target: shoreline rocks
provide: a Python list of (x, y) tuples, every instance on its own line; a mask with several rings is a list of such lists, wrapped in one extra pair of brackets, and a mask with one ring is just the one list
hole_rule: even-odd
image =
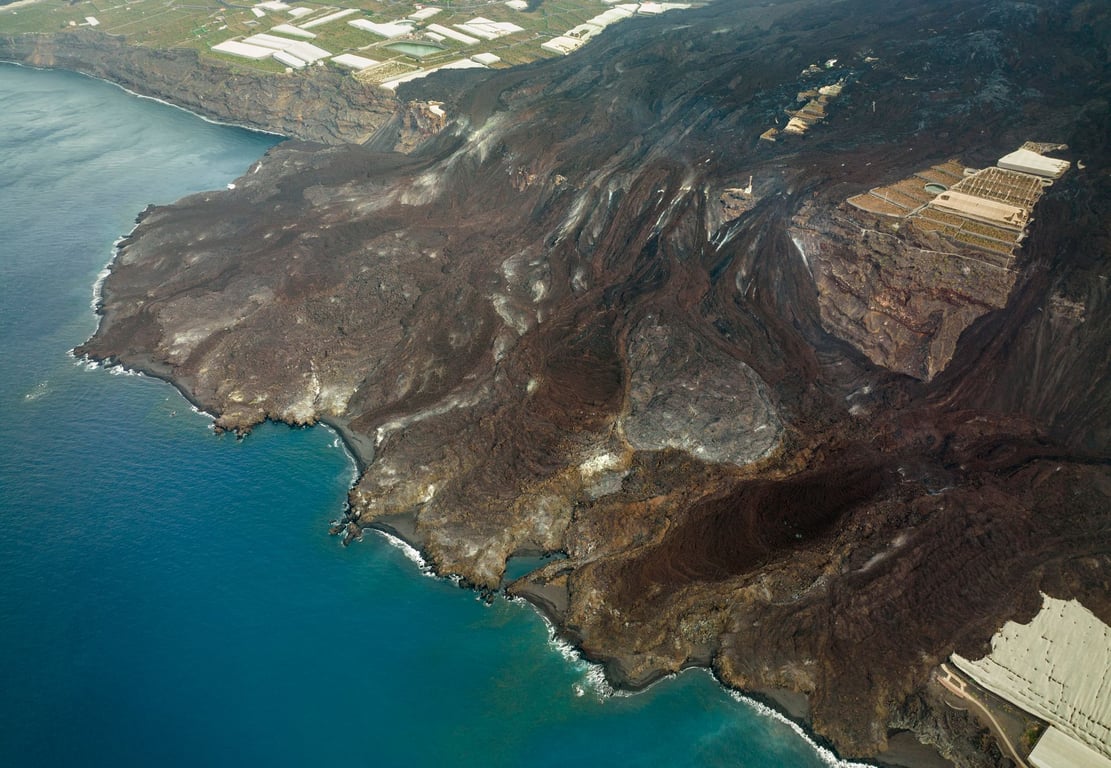
[[(1108, 271), (1107, 115), (1083, 106), (1097, 54), (1070, 59), (1075, 75), (1055, 90), (1036, 56), (1052, 38), (1073, 40), (1067, 15), (1047, 8), (1037, 30), (984, 8), (940, 1), (896, 7), (876, 0), (853, 0), (824, 21), (855, 45), (845, 53), (798, 31), (813, 23), (805, 8), (767, 28), (746, 27), (746, 10), (723, 2), (689, 13), (685, 30), (658, 21), (629, 26), (608, 45), (484, 81), (456, 101), (463, 119), (415, 155), (285, 143), (231, 190), (198, 195), (149, 213), (122, 249), (104, 288), (105, 323), (82, 349), (95, 358), (158, 366), (230, 428), (244, 430), (262, 420), (341, 423), (373, 457), (351, 493), (344, 533), (399, 520), (436, 568), (486, 590), (500, 586), (507, 559), (521, 551), (561, 551), (568, 556), (532, 575), (532, 594), (613, 678), (634, 685), (695, 664), (710, 665), (725, 683), (743, 689), (783, 688), (807, 695), (814, 729), (846, 755), (880, 755), (894, 727), (946, 735), (933, 702), (912, 708), (935, 666), (955, 650), (974, 655), (1006, 619), (1027, 608), (1040, 589), (1070, 595), (1107, 580), (1111, 561), (1100, 545), (1108, 501), (1106, 349), (1111, 313), (1098, 277)], [(1074, 131), (1067, 139), (1093, 171), (1049, 195), (1023, 252), (1014, 290), (947, 342), (945, 369), (925, 382), (886, 370), (825, 330), (815, 277), (790, 240), (790, 223), (806, 203), (829, 209), (855, 192), (945, 158), (959, 141), (971, 156), (995, 154), (1020, 134)], [(833, 117), (800, 138), (769, 145), (757, 137), (806, 62), (853, 56), (867, 47), (881, 52), (885, 68), (862, 74)], [(992, 40), (1033, 56), (1024, 70), (992, 69), (992, 89), (1024, 94), (1021, 111), (967, 113), (984, 93), (983, 73), (961, 56), (961, 42), (995, 24)], [(720, 191), (751, 175), (761, 198), (728, 222), (719, 215)], [(963, 765), (994, 765), (958, 728), (950, 753)], [(714, 440), (715, 451), (697, 456), (697, 438), (672, 427), (684, 412)], [(875, 16), (886, 23), (862, 30), (857, 19)], [(882, 94), (881, 114), (861, 106)], [(923, 41), (923, 24), (946, 31)], [(739, 444), (768, 431), (775, 441)]]

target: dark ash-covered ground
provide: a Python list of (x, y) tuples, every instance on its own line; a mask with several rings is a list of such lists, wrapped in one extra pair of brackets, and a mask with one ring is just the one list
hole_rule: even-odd
[[(106, 283), (102, 328), (80, 351), (170, 378), (228, 429), (245, 430), (264, 419), (337, 424), (365, 464), (342, 531), (383, 524), (405, 532), (440, 567), (482, 587), (498, 587), (507, 557), (527, 550), (568, 555), (510, 588), (539, 602), (619, 682), (635, 686), (690, 664), (710, 664), (726, 683), (745, 688), (785, 687), (809, 694), (814, 728), (846, 755), (877, 755), (893, 727), (912, 729), (962, 766), (1001, 760), (923, 692), (930, 670), (954, 650), (975, 657), (1004, 620), (1032, 616), (1042, 591), (1080, 600), (1111, 622), (1111, 387), (1107, 384), (1111, 330), (1111, 24), (1099, 4), (856, 0), (757, 7), (725, 0), (702, 10), (622, 24), (575, 56), (485, 77), (422, 83), (423, 96), (470, 83), (448, 106), (456, 122), (408, 156), (375, 151), (396, 141), (383, 135), (364, 146), (281, 145), (227, 191), (209, 193), (149, 211), (123, 246)], [(887, 371), (821, 326), (815, 280), (789, 235), (802, 210), (832, 210), (848, 196), (952, 157), (983, 166), (1029, 139), (1068, 142), (1068, 158), (1084, 162), (1042, 199), (1004, 308), (985, 307), (959, 337), (948, 365), (927, 382)], [(841, 76), (852, 84), (810, 135), (769, 144), (757, 139), (805, 87)], [(757, 204), (728, 222), (719, 198), (751, 177)], [(823, 258), (856, 260), (860, 244), (843, 243)], [(837, 66), (805, 81), (803, 67), (835, 58)], [(899, 291), (930, 291), (912, 275)]]

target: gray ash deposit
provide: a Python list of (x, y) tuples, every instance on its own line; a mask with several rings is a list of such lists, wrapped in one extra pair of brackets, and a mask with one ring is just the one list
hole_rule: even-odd
[[(381, 136), (364, 145), (281, 144), (229, 189), (149, 210), (121, 250), (104, 287), (103, 323), (81, 352), (171, 379), (230, 430), (246, 431), (266, 418), (302, 425), (322, 420), (340, 428), (364, 464), (341, 531), (383, 525), (405, 533), (440, 568), (485, 589), (500, 585), (507, 558), (522, 551), (566, 554), (509, 587), (545, 606), (563, 629), (619, 683), (636, 686), (691, 664), (711, 665), (725, 683), (748, 689), (787, 688), (809, 696), (813, 728), (846, 755), (880, 755), (893, 728), (912, 730), (962, 766), (1000, 761), (925, 690), (930, 671), (955, 650), (974, 657), (1006, 619), (1031, 616), (1041, 591), (1078, 599), (1111, 621), (1111, 393), (1107, 347), (1111, 331), (1111, 75), (1108, 12), (1097, 4), (856, 0), (757, 7), (725, 0), (685, 14), (622, 24), (570, 57), (475, 78), (455, 97), (434, 77), (416, 87), (446, 104), (453, 121), (406, 156), (377, 150), (395, 141)], [(1044, 195), (1006, 281), (979, 285), (974, 271), (952, 296), (939, 294), (925, 270), (905, 269), (891, 286), (864, 238), (831, 224), (847, 198), (954, 157), (982, 167), (1030, 139), (1068, 143), (1067, 159), (1083, 163)], [(880, 296), (908, 327), (944, 328), (943, 352), (926, 364), (908, 332), (875, 338), (830, 322), (843, 307)], [(805, 135), (759, 140), (803, 91), (843, 80), (844, 91)], [(792, 226), (833, 243), (814, 264), (792, 242)], [(901, 313), (900, 298), (931, 292), (920, 319)], [(958, 326), (930, 319), (952, 305), (962, 312)], [(847, 273), (862, 284), (842, 288), (829, 281)]]

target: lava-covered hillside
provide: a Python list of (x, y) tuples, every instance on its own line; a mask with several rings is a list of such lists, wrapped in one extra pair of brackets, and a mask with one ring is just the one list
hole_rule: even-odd
[[(893, 728), (910, 728), (962, 764), (990, 764), (999, 754), (980, 750), (973, 726), (922, 693), (931, 669), (956, 649), (975, 657), (1003, 621), (1033, 615), (1040, 591), (1080, 600), (1111, 622), (1111, 392), (1107, 349), (1111, 331), (1111, 45), (1107, 11), (1092, 3), (845, 0), (767, 5), (724, 0), (701, 9), (621, 24), (567, 58), (477, 77), (463, 72), (415, 85), (409, 95), (442, 100), (453, 122), (408, 156), (387, 152), (397, 138), (383, 133), (364, 146), (280, 145), (227, 190), (148, 210), (121, 250), (105, 285), (102, 327), (80, 351), (169, 378), (228, 429), (245, 430), (264, 419), (337, 425), (364, 464), (339, 533), (386, 525), (420, 546), (438, 568), (486, 589), (499, 586), (507, 558), (528, 551), (565, 555), (510, 587), (540, 604), (618, 682), (635, 686), (691, 664), (711, 665), (726, 683), (749, 689), (786, 687), (809, 695), (814, 727), (844, 754), (875, 755)], [(866, 239), (830, 225), (848, 198), (956, 157), (983, 167), (1028, 140), (1066, 143), (1075, 168), (1046, 192), (1005, 282), (964, 279), (942, 258), (925, 270), (880, 271)], [(874, 362), (913, 356), (914, 317), (901, 336), (840, 338), (818, 288), (834, 303), (841, 294), (903, 322), (905, 305), (928, 293), (921, 322), (947, 328), (945, 360), (918, 378)], [(805, 135), (758, 138), (799, 106), (797, 94), (838, 83), (844, 88)], [(833, 244), (812, 258), (791, 239), (800, 227)], [(821, 282), (844, 273), (861, 283), (836, 291)], [(942, 322), (960, 301), (961, 325)]]

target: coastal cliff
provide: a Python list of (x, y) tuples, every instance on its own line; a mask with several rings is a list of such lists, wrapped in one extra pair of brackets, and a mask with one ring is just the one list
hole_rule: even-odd
[[(412, 157), (355, 146), (280, 145), (228, 189), (147, 210), (111, 266), (98, 333), (77, 352), (164, 376), (217, 417), (218, 428), (243, 432), (268, 418), (298, 425), (325, 420), (341, 430), (363, 465), (337, 532), (350, 540), (374, 525), (397, 532), (422, 549), (437, 569), (487, 590), (501, 587), (507, 558), (536, 551), (563, 555), (507, 588), (537, 603), (618, 684), (636, 687), (690, 665), (706, 665), (736, 688), (786, 688), (809, 697), (813, 728), (846, 755), (882, 755), (892, 729), (909, 729), (961, 766), (999, 763), (928, 692), (929, 673), (954, 650), (974, 657), (1005, 620), (1034, 612), (1040, 591), (1081, 599), (1111, 621), (1106, 511), (1111, 500), (1111, 393), (1106, 346), (1111, 328), (1105, 276), (1111, 265), (1111, 121), (1108, 52), (1072, 3), (1017, 4), (854, 0), (822, 11), (818, 36), (813, 8), (790, 9), (768, 29), (759, 9), (725, 1), (669, 21), (636, 24), (571, 57), (489, 78), (456, 100), (460, 114)], [(1035, 223), (1004, 280), (961, 283), (949, 291), (910, 268), (881, 286), (873, 268), (886, 255), (833, 216), (849, 197), (960, 153), (984, 166), (1032, 136), (1065, 141), (1086, 169), (1055, 186), (1037, 206)], [(882, 300), (894, 311), (930, 290), (960, 317), (938, 336), (866, 338), (867, 325), (838, 322), (832, 309)], [(824, 76), (854, 84), (808, 135), (769, 143), (757, 139), (812, 82), (807, 65), (834, 60)], [(922, 318), (947, 308), (921, 302)]]
[(0, 35), (0, 59), (37, 67), (66, 69), (110, 81), (139, 94), (167, 101), (207, 118), (303, 140), (328, 144), (365, 142), (394, 115), (399, 103), (391, 94), (334, 69), (317, 67), (291, 75), (261, 72), (205, 58), (192, 49), (161, 50), (128, 44), (125, 38), (87, 29), (75, 29), (52, 34)]

